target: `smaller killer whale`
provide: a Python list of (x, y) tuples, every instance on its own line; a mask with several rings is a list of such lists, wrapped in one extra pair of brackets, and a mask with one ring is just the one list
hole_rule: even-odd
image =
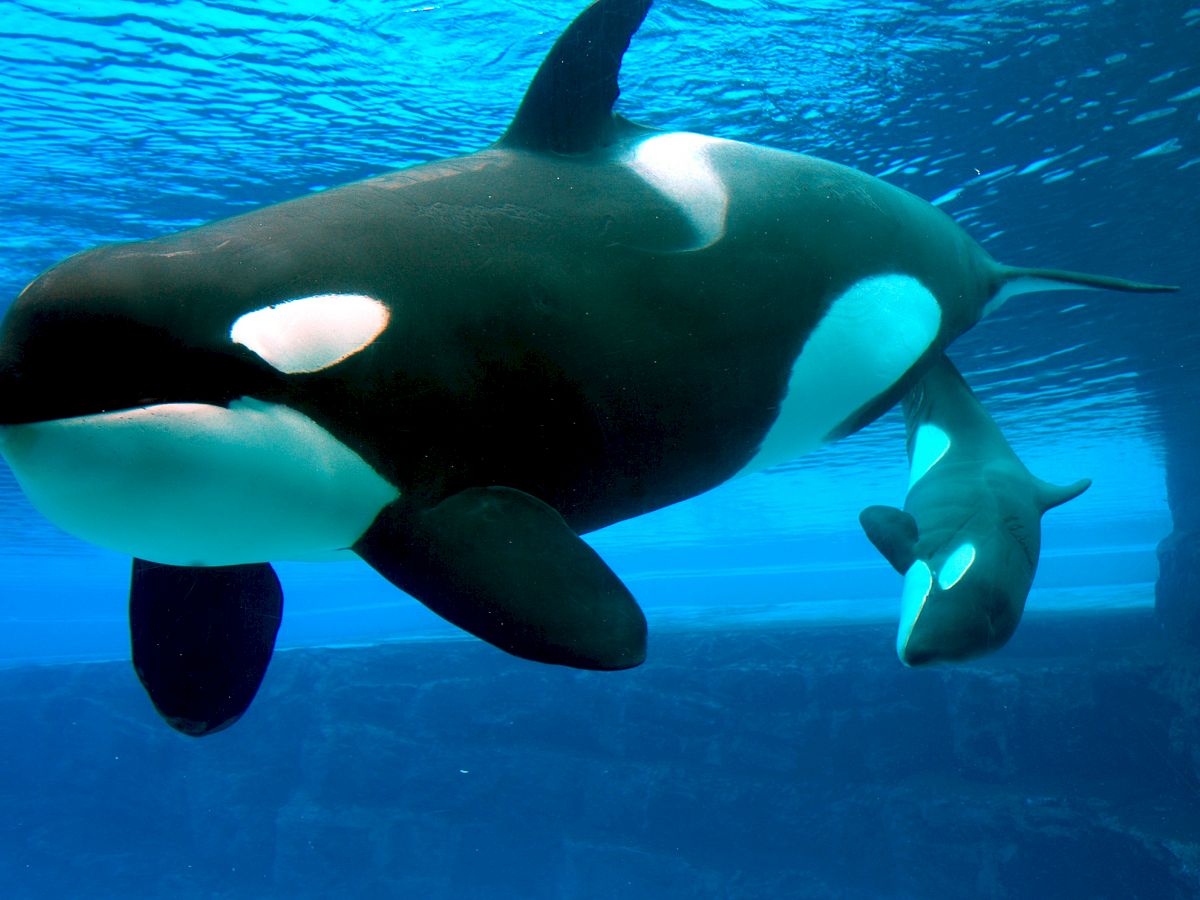
[(904, 578), (897, 646), (898, 657), (908, 666), (967, 660), (997, 650), (1009, 640), (1020, 621), (1039, 560), (1041, 515), (1048, 510), (1078, 496), (1092, 484), (1087, 478), (1062, 488), (1036, 478), (1026, 468), (948, 357), (940, 355), (903, 400), (911, 478), (903, 510), (871, 505), (860, 513), (860, 522), (871, 542)]
[(63, 261), (27, 285), (0, 323), (0, 450), (35, 507), (69, 533), (133, 557), (129, 611), (134, 666), (155, 707), (172, 726), (192, 736), (219, 732), (243, 715), (265, 674), (282, 612), (282, 592), (270, 560), (356, 556), (447, 620), (515, 656), (605, 671), (636, 666), (646, 657), (647, 622), (629, 590), (578, 535), (691, 497), (856, 431), (897, 402), (944, 347), (1014, 294), (1067, 287), (1159, 292), (1170, 288), (1087, 274), (1001, 265), (940, 210), (902, 190), (849, 168), (798, 154), (690, 133), (654, 131), (613, 113), (621, 59), (650, 6), (649, 0), (598, 0), (579, 15), (550, 49), (504, 135), (484, 150), (395, 172), (148, 241), (94, 248)]

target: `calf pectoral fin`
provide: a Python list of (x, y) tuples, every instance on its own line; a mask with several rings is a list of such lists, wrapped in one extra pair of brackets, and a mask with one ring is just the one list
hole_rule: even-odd
[(908, 513), (896, 508), (876, 505), (868, 507), (860, 513), (859, 520), (868, 538), (900, 575), (906, 573), (915, 560), (915, 547), (918, 537), (918, 529), (915, 519)]
[(159, 713), (175, 729), (193, 736), (203, 736), (229, 727), (245, 712), (259, 688), (272, 655), (282, 615), (283, 596), (279, 581), (269, 563), (220, 567), (180, 567), (133, 560), (129, 607), (133, 667)]
[(388, 580), (455, 625), (518, 657), (587, 669), (622, 669), (639, 665), (645, 658), (646, 624), (640, 608), (620, 580), (552, 507), (524, 492), (506, 487), (468, 488), (428, 510), (412, 510), (401, 500), (386, 507), (353, 549)]

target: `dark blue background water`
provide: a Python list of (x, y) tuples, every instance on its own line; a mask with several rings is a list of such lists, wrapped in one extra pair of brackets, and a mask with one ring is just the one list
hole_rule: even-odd
[[(1200, 295), (1200, 8), (1185, 2), (880, 3), (659, 0), (625, 60), (620, 110), (638, 121), (795, 149), (857, 166), (937, 202), (1005, 262), (1075, 268), (1184, 285), (1169, 298), (1070, 293), (1019, 298), (956, 344), (952, 354), (1032, 470), (1050, 480), (1096, 479), (1087, 495), (1046, 517), (1043, 563), (1030, 605), (1035, 612), (1147, 609), (1156, 572), (1153, 546), (1171, 528), (1164, 483), (1165, 425), (1198, 415)], [(0, 6), (0, 305), (58, 258), (100, 242), (148, 237), (400, 166), (482, 147), (501, 133), (539, 59), (579, 4), (562, 2), (335, 3), (46, 2)], [(590, 538), (646, 605), (653, 629), (699, 637), (846, 620), (894, 621), (899, 582), (856, 529), (861, 506), (901, 500), (907, 478), (899, 420), (893, 415), (834, 448)], [(142, 754), (169, 794), (192, 748), (170, 734), (149, 744), (154, 717), (125, 668), (94, 668), (122, 710), (114, 726), (109, 706), (89, 694), (90, 675), (62, 674), (69, 702), (46, 705), (37, 691), (10, 696), (5, 745), (42, 733), (39, 757), (91, 765), (86, 784), (9, 764), (8, 800), (27, 816), (5, 834), (8, 872), (47, 847), (111, 874), (113, 859), (164, 891), (154, 860), (187, 843), (168, 831), (150, 855), (137, 850), (163, 805), (143, 808), (121, 849), (93, 846), (106, 810), (128, 805), (135, 786), (75, 757), (78, 746), (109, 746), (124, 734)], [(126, 560), (73, 541), (38, 518), (0, 467), (0, 661), (123, 658)], [(451, 636), (447, 627), (359, 566), (281, 566), (289, 600), (282, 646), (361, 642), (406, 635)], [(294, 721), (268, 736), (245, 726), (219, 738), (228, 752), (292, 754), (336, 737), (340, 718), (332, 713), (314, 735), (296, 736)], [(764, 883), (719, 874), (751, 864), (730, 849), (696, 896), (768, 896)], [(718, 729), (704, 748), (680, 735), (678, 767), (715, 752), (734, 771), (763, 748), (738, 738), (734, 754)], [(544, 689), (552, 709), (582, 702), (569, 681), (527, 682), (505, 704), (518, 711)], [(864, 671), (905, 686), (886, 637), (856, 645)], [(717, 670), (786, 671), (790, 663), (753, 639)], [(317, 768), (286, 769), (264, 809), (294, 807)], [(220, 852), (204, 851), (205, 881), (178, 870), (177, 890), (219, 895)], [(870, 707), (822, 678), (824, 724)], [(482, 806), (433, 817), (466, 827), (517, 801), (497, 791)], [(1132, 771), (1191, 752), (1156, 737), (1128, 760)], [(439, 713), (424, 733), (424, 753), (452, 755), (456, 739)], [(296, 885), (274, 871), (230, 884), (229, 897)], [(482, 651), (458, 701), (509, 662)], [(557, 805), (554, 821), (537, 834), (588, 852)], [(521, 766), (524, 731), (509, 729), (497, 737), (507, 765)], [(397, 740), (367, 729), (352, 767)], [(443, 896), (533, 896), (515, 889), (476, 894), (436, 880), (426, 885)], [(922, 897), (921, 883), (881, 880), (863, 890)], [(192, 776), (235, 796), (220, 765)], [(742, 810), (746, 843), (763, 840), (753, 805)], [(100, 881), (87, 890), (99, 897), (125, 894), (127, 881)], [(772, 687), (739, 699), (710, 684), (716, 702), (757, 703)], [(1013, 676), (1014, 656), (1000, 654), (983, 670)], [(198, 835), (198, 801), (173, 807)], [(672, 706), (670, 687), (638, 695), (643, 703)], [(80, 732), (68, 707), (82, 702), (94, 713)], [(390, 693), (391, 669), (370, 681), (369, 695)], [(999, 735), (1010, 744), (1030, 723), (1010, 719)], [(945, 691), (970, 691), (971, 679), (949, 671)], [(703, 830), (705, 803), (677, 807)], [(68, 814), (86, 790), (95, 818)], [(846, 822), (866, 812), (853, 804), (827, 813)], [(624, 896), (663, 896), (663, 888), (639, 890), (633, 878)], [(626, 799), (607, 814), (624, 822), (633, 814)], [(615, 744), (637, 740), (610, 722)], [(801, 746), (808, 725), (787, 721)], [(400, 777), (396, 757), (378, 782)], [(401, 816), (402, 797), (379, 814)], [(686, 732), (689, 719), (659, 715)], [(348, 709), (345, 728), (365, 728)], [(578, 885), (560, 896), (594, 896)], [(51, 888), (34, 878), (29, 897)], [(651, 852), (631, 837), (629, 853)]]

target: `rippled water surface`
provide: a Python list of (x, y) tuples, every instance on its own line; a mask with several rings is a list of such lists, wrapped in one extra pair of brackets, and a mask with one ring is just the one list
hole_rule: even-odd
[[(1200, 8), (1189, 2), (802, 2), (659, 0), (625, 60), (619, 109), (642, 124), (704, 132), (811, 153), (858, 167), (934, 201), (1007, 263), (1075, 268), (1184, 285), (1178, 296), (1142, 297), (1075, 292), (1020, 297), (954, 345), (952, 354), (1032, 470), (1050, 480), (1096, 479), (1092, 491), (1046, 518), (1044, 568), (1033, 604), (1100, 605), (1145, 602), (1154, 573), (1152, 547), (1170, 526), (1164, 486), (1163, 421), (1197, 414), (1200, 275)], [(10, 2), (0, 6), (0, 176), (0, 306), (41, 270), (70, 253), (106, 241), (146, 238), (420, 161), (477, 149), (501, 134), (538, 62), (580, 3), (477, 0), (414, 4), (371, 2)], [(892, 613), (899, 585), (857, 530), (857, 510), (870, 503), (901, 501), (907, 478), (901, 425), (895, 412), (857, 436), (805, 459), (598, 534), (593, 541), (659, 617), (698, 606), (737, 606), (829, 617)], [(126, 561), (70, 540), (36, 517), (3, 469), (0, 476), (0, 560), (4, 561), (7, 658), (121, 651)], [(284, 643), (369, 637), (438, 625), (360, 567), (284, 567), (290, 594)]]

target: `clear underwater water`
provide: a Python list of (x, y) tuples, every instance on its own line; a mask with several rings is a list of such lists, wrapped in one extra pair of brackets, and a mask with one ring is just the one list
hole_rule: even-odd
[[(898, 413), (816, 454), (588, 537), (646, 606), (653, 636), (648, 666), (618, 678), (529, 666), (466, 642), (278, 655), (252, 712), (232, 731), (194, 744), (158, 723), (126, 664), (45, 668), (23, 664), (125, 658), (128, 560), (83, 544), (40, 519), (0, 466), (0, 839), (0, 893), (12, 896), (415, 896), (467, 898), (758, 897), (1182, 897), (1200, 886), (1199, 674), (1119, 642), (1151, 640), (1148, 612), (1156, 576), (1155, 545), (1171, 528), (1164, 473), (1197, 463), (1200, 449), (1171, 426), (1200, 412), (1200, 16), (1196, 0), (876, 0), (658, 0), (625, 60), (619, 109), (635, 121), (800, 150), (858, 167), (940, 204), (1003, 262), (1080, 269), (1184, 286), (1172, 297), (1063, 292), (1018, 298), (957, 342), (950, 353), (1031, 469), (1048, 480), (1095, 479), (1086, 495), (1045, 517), (1042, 562), (1025, 625), (1011, 646), (982, 664), (935, 672), (902, 672), (891, 648), (901, 583), (857, 528), (862, 506), (901, 501), (908, 476)], [(477, 149), (501, 134), (540, 58), (583, 0), (293, 0), (5, 0), (0, 22), (0, 310), (43, 268), (99, 242), (146, 238), (417, 162)], [(282, 647), (366, 643), (397, 637), (453, 637), (453, 630), (360, 565), (286, 564)], [(1087, 613), (1088, 628), (1030, 622), (1049, 609)]]
[[(1049, 480), (1095, 479), (1089, 493), (1046, 517), (1042, 567), (1030, 609), (1149, 604), (1155, 571), (1153, 545), (1169, 530), (1161, 417), (1194, 414), (1200, 392), (1196, 363), (1200, 172), (1200, 9), (1186, 2), (802, 2), (659, 0), (625, 59), (619, 108), (636, 121), (763, 143), (849, 163), (935, 201), (1004, 262), (1077, 268), (1184, 285), (1181, 295), (1155, 298), (1072, 292), (1022, 297), (957, 342), (951, 353), (1033, 472)], [(499, 136), (546, 48), (580, 4), (453, 0), (441, 3), (34, 2), (19, 0), (0, 7), (0, 173), (0, 309), (36, 274), (66, 255), (102, 242), (146, 238), (412, 163), (476, 149)], [(906, 483), (901, 420), (895, 411), (863, 432), (813, 455), (589, 537), (647, 606), (652, 622), (676, 617), (891, 618), (899, 583), (858, 530), (856, 513), (869, 503), (899, 503)], [(39, 518), (0, 467), (0, 557), (5, 575), (0, 662), (123, 656), (126, 560), (76, 542)], [(358, 565), (283, 566), (289, 605), (281, 647), (447, 631), (439, 621)]]

